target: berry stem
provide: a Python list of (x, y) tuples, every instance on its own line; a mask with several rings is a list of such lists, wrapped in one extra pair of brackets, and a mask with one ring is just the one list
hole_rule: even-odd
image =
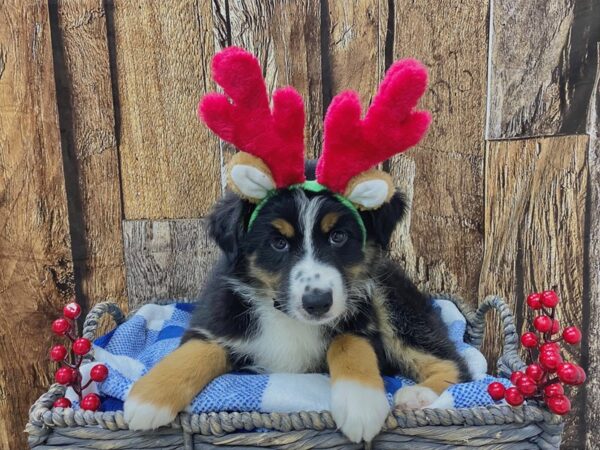
[[(545, 343), (552, 342), (551, 337), (552, 339), (552, 328), (550, 330), (545, 333), (544, 334), (544, 339)], [(556, 309), (557, 308), (553, 307), (549, 315), (552, 322), (552, 326), (553, 328), (554, 323), (555, 313)], [(544, 308), (544, 313), (548, 315), (547, 311)]]
[(555, 377), (546, 381), (542, 384), (542, 382), (539, 386), (539, 389), (543, 389), (549, 385), (560, 381), (558, 377)]
[(62, 364), (70, 368), (75, 369), (76, 369), (76, 366), (72, 364), (65, 359), (65, 360), (62, 361)]

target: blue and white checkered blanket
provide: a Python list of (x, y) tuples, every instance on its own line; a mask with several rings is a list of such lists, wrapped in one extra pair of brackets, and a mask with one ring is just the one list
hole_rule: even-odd
[[(130, 319), (108, 334), (96, 340), (93, 345), (95, 360), (106, 364), (109, 368), (109, 377), (99, 386), (91, 386), (86, 392), (99, 392), (103, 398), (102, 409), (107, 410), (122, 409), (122, 402), (126, 397), (133, 383), (164, 357), (178, 347), (182, 335), (191, 317), (194, 305), (186, 303), (177, 303), (169, 305), (144, 305)], [(291, 374), (283, 373), (269, 374), (229, 373), (214, 380), (196, 397), (188, 408), (190, 412), (231, 411), (289, 412), (306, 410), (319, 411), (328, 410), (330, 405), (330, 388), (328, 376), (324, 374)], [(493, 403), (487, 392), (487, 385), (496, 379), (486, 374), (487, 367), (486, 360), (480, 352), (463, 341), (466, 324), (465, 319), (452, 302), (439, 299), (434, 302), (449, 330), (450, 337), (467, 362), (472, 375), (475, 381), (452, 386), (437, 399), (431, 407), (449, 408), (474, 407)], [(394, 392), (403, 386), (415, 384), (412, 380), (401, 377), (385, 377), (385, 386), (391, 402)], [(84, 383), (92, 363), (82, 369)], [(498, 379), (509, 387), (510, 381), (503, 379)]]

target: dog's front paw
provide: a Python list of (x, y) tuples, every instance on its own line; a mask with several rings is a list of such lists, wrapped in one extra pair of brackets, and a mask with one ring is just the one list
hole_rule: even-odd
[(175, 418), (177, 414), (176, 410), (165, 402), (163, 393), (164, 386), (153, 385), (152, 378), (145, 376), (135, 383), (124, 403), (124, 416), (125, 420), (128, 424), (130, 430), (152, 430), (171, 423)]
[(439, 396), (431, 389), (424, 386), (415, 385), (413, 386), (407, 386), (398, 390), (394, 396), (394, 402), (397, 407), (401, 409), (418, 409), (426, 407), (433, 403)]
[(338, 427), (349, 440), (356, 443), (363, 441), (370, 442), (380, 431), (390, 411), (390, 407), (384, 390), (367, 386), (354, 381), (342, 380), (334, 383), (332, 387), (331, 412)]

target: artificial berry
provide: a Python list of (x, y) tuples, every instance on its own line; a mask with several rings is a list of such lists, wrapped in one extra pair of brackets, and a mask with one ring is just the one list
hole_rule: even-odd
[(575, 326), (571, 326), (564, 329), (562, 335), (563, 339), (569, 344), (575, 345), (581, 342), (582, 336), (581, 331)]
[(537, 293), (531, 293), (527, 298), (527, 303), (529, 307), (535, 310), (541, 309), (542, 308), (541, 299), (541, 294)]
[(542, 352), (539, 356), (539, 362), (542, 367), (546, 370), (550, 372), (554, 372), (563, 361), (561, 355), (557, 351), (548, 351)]
[(510, 377), (510, 380), (513, 385), (516, 385), (518, 380), (525, 374), (521, 371), (516, 371), (512, 373)]
[(51, 328), (52, 330), (56, 335), (63, 336), (70, 330), (71, 326), (70, 322), (66, 319), (64, 318), (60, 318), (55, 320), (52, 324)]
[(73, 383), (77, 382), (79, 377), (79, 373), (76, 369), (72, 368), (68, 368), (71, 374), (71, 380)]
[(528, 333), (523, 334), (521, 338), (521, 342), (524, 347), (528, 348), (532, 348), (536, 347), (538, 343), (538, 339), (535, 333), (531, 332), (526, 332)]
[(557, 369), (557, 374), (560, 380), (565, 383), (571, 385), (576, 384), (580, 376), (576, 365), (571, 363), (561, 363)]
[(571, 404), (568, 398), (564, 394), (560, 394), (552, 397), (549, 397), (546, 401), (548, 408), (554, 413), (559, 415), (563, 415), (569, 412), (571, 408)]
[(73, 376), (72, 369), (67, 367), (60, 367), (55, 373), (55, 378), (56, 382), (63, 385), (67, 385), (73, 382)]
[(527, 397), (533, 395), (537, 390), (537, 385), (535, 381), (527, 375), (521, 376), (518, 381), (516, 387), (523, 396)]
[(488, 392), (491, 398), (495, 401), (501, 400), (504, 396), (505, 392), (505, 388), (503, 384), (499, 382), (493, 382), (488, 385)]
[(549, 291), (544, 291), (541, 295), (541, 304), (546, 307), (548, 308), (552, 308), (556, 307), (559, 302), (559, 298), (557, 294), (553, 291), (551, 290), (547, 290)]
[(93, 393), (90, 393), (83, 397), (80, 404), (82, 409), (86, 410), (95, 411), (100, 407), (101, 401), (98, 395)]
[(551, 318), (547, 316), (543, 315), (542, 315), (535, 317), (533, 324), (536, 330), (537, 330), (542, 333), (546, 333), (550, 331), (552, 329), (553, 323)]
[(90, 372), (90, 377), (93, 381), (97, 382), (101, 382), (105, 380), (107, 378), (108, 374), (108, 369), (105, 365), (101, 364), (96, 364), (98, 365), (93, 366)]
[(91, 347), (91, 343), (88, 339), (84, 338), (78, 338), (73, 342), (72, 347), (73, 352), (78, 355), (84, 355), (88, 353), (90, 351)]
[(62, 397), (58, 399), (53, 403), (53, 407), (58, 408), (58, 407), (63, 408), (67, 408), (72, 406), (71, 401), (68, 399), (64, 397)]
[(578, 377), (577, 381), (575, 384), (575, 385), (579, 385), (583, 384), (586, 380), (587, 377), (585, 371), (582, 367), (578, 366), (575, 367), (577, 367)]
[(518, 406), (522, 404), (524, 400), (523, 396), (516, 387), (509, 387), (505, 392), (505, 399), (508, 404), (512, 406)]
[(69, 383), (76, 383), (79, 379), (79, 373), (76, 369), (69, 367), (65, 367), (66, 371), (69, 375), (70, 379)]
[(81, 313), (81, 309), (80, 305), (74, 302), (68, 304), (64, 307), (63, 312), (64, 317), (69, 318), (67, 319), (75, 320), (79, 317)]
[(544, 369), (538, 364), (534, 363), (529, 365), (526, 369), (526, 375), (528, 376), (536, 382), (540, 382), (543, 377), (545, 373)]
[(52, 347), (50, 351), (50, 359), (53, 361), (59, 362), (64, 360), (67, 354), (67, 349), (62, 345), (57, 345), (53, 347)]
[(551, 334), (555, 334), (559, 332), (560, 328), (560, 324), (558, 320), (556, 319), (554, 319), (552, 323)]
[(564, 390), (563, 386), (559, 383), (554, 383), (549, 385), (544, 388), (544, 395), (547, 397), (553, 397), (558, 395), (562, 395), (564, 394)]
[(540, 353), (551, 351), (549, 352), (557, 352), (557, 354), (560, 350), (560, 348), (558, 344), (554, 342), (548, 342), (543, 344), (542, 344), (539, 349)]

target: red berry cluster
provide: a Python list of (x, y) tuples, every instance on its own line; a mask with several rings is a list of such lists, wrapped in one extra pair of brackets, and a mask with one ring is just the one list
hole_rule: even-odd
[[(77, 331), (76, 322), (81, 313), (81, 308), (79, 304), (73, 302), (66, 305), (63, 310), (63, 317), (55, 320), (52, 324), (52, 330), (56, 335), (68, 338), (71, 342), (72, 357), (68, 359), (69, 353), (65, 345), (55, 345), (50, 350), (50, 359), (61, 364), (55, 373), (55, 379), (57, 383), (72, 387), (79, 397), (81, 409), (95, 411), (100, 407), (101, 400), (97, 394), (92, 393), (82, 396), (82, 392), (93, 382), (102, 382), (108, 377), (108, 368), (102, 364), (97, 364), (90, 370), (90, 380), (82, 387), (82, 377), (79, 369), (84, 357), (91, 349), (91, 342), (85, 338), (80, 338), (76, 336)], [(53, 406), (65, 408), (72, 406), (69, 399), (62, 397), (54, 402)]]
[[(586, 379), (586, 374), (583, 368), (572, 362), (565, 362), (561, 355), (560, 340), (572, 345), (580, 344), (582, 336), (581, 332), (576, 326), (570, 326), (563, 329), (562, 334), (558, 337), (553, 337), (560, 332), (560, 324), (555, 318), (556, 307), (559, 302), (559, 297), (554, 291), (550, 290), (540, 293), (533, 293), (527, 297), (527, 303), (530, 309), (540, 313), (533, 319), (533, 326), (536, 331), (525, 332), (521, 337), (521, 345), (528, 349), (530, 363), (524, 371), (513, 372), (510, 379), (513, 387), (505, 388), (500, 382), (493, 382), (488, 387), (488, 392), (494, 401), (505, 399), (507, 403), (513, 406), (520, 406), (526, 397), (544, 402), (553, 413), (561, 415), (568, 413), (571, 408), (570, 400), (565, 394), (564, 385), (582, 385)], [(534, 357), (534, 351), (537, 355), (537, 362)]]

